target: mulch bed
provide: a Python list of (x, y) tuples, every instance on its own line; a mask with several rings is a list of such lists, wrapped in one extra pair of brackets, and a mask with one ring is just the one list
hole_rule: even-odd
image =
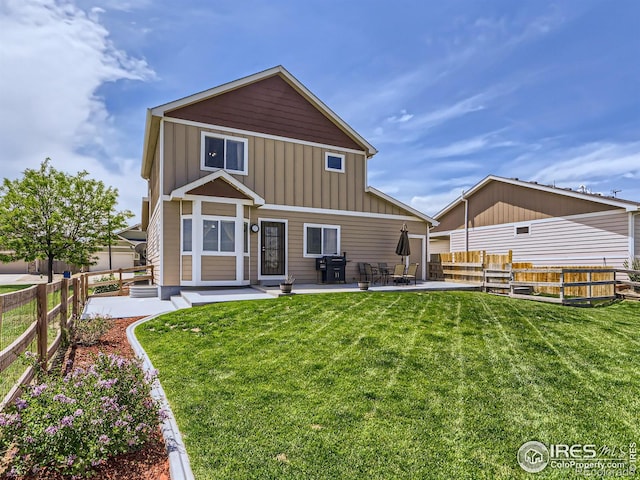
[[(119, 480), (169, 480), (169, 466), (165, 443), (159, 427), (156, 436), (141, 449), (137, 451), (120, 455), (112, 458), (106, 464), (99, 467), (92, 479)], [(87, 367), (93, 362), (93, 358), (100, 352), (117, 354), (124, 357), (131, 358), (135, 356), (126, 336), (126, 327), (143, 317), (129, 317), (115, 320), (115, 325), (105, 334), (101, 338), (98, 344), (88, 347), (80, 346), (72, 346), (66, 353), (62, 368), (65, 373), (76, 367)], [(63, 480), (69, 478), (52, 472), (42, 472), (36, 476), (25, 477), (21, 480)]]

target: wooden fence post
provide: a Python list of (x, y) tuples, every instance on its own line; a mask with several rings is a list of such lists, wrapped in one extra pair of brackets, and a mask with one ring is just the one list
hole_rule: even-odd
[(68, 311), (68, 304), (69, 282), (67, 278), (63, 278), (61, 282), (61, 286), (60, 315), (60, 325), (61, 329), (65, 329), (67, 325)]
[(121, 297), (123, 294), (123, 289), (122, 272), (122, 268), (119, 268), (118, 271), (118, 277), (119, 275), (118, 282), (118, 287), (119, 293), (118, 293)]
[(72, 313), (74, 320), (78, 317), (80, 297), (81, 292), (80, 291), (79, 283), (78, 277), (73, 277), (73, 292), (74, 292), (72, 308)]
[(48, 324), (47, 319), (48, 308), (47, 303), (47, 284), (38, 284), (36, 294), (37, 292), (37, 337), (38, 359), (43, 369), (46, 370), (48, 361), (47, 348), (48, 344), (47, 331)]
[(564, 303), (564, 269), (562, 269), (560, 273), (559, 280), (560, 285), (559, 289), (560, 301), (562, 303)]

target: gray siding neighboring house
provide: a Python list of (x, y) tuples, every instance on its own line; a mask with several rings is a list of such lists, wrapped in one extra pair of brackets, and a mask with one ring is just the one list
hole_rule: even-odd
[(512, 249), (514, 262), (530, 262), (540, 266), (563, 265), (584, 265), (621, 267), (624, 261), (640, 253), (640, 246), (636, 240), (637, 232), (640, 228), (640, 202), (626, 200), (499, 177), (491, 175), (487, 177), (462, 195), (434, 217), (440, 224), (431, 230), (431, 251), (435, 253), (449, 243), (449, 252), (483, 250), (492, 253), (505, 253)]

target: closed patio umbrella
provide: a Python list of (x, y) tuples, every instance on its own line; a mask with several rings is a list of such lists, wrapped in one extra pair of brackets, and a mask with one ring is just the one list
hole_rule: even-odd
[(408, 257), (411, 253), (410, 248), (410, 244), (408, 234), (408, 229), (405, 223), (401, 229), (401, 233), (395, 252), (396, 254), (403, 257), (403, 264), (404, 262), (404, 257)]

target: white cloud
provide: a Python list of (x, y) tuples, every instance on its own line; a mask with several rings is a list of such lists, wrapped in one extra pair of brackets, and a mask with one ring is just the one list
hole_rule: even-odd
[(429, 148), (419, 152), (419, 155), (426, 158), (443, 158), (470, 155), (485, 150), (502, 147), (507, 147), (516, 145), (516, 143), (511, 141), (503, 141), (496, 139), (496, 132), (485, 134), (462, 140), (440, 147)]
[(616, 176), (635, 176), (640, 174), (640, 142), (620, 143), (595, 142), (568, 149), (559, 149), (544, 153), (544, 161), (549, 165), (538, 170), (533, 175), (532, 180), (547, 182), (583, 182)]
[(46, 156), (52, 157), (54, 166), (59, 169), (74, 172), (85, 168), (94, 177), (121, 189), (121, 207), (139, 212), (139, 197), (145, 194), (146, 189), (139, 175), (139, 159), (127, 158), (118, 153), (116, 130), (103, 99), (97, 96), (96, 91), (103, 83), (124, 80), (145, 80), (153, 77), (154, 73), (144, 60), (133, 58), (117, 48), (109, 38), (109, 32), (97, 19), (98, 9), (88, 13), (69, 1), (43, 0), (4, 0), (0, 9), (0, 103), (5, 114), (0, 117), (0, 143), (3, 147), (0, 163), (3, 176), (15, 179), (25, 168), (37, 166)]
[(416, 116), (411, 123), (411, 128), (425, 130), (439, 125), (456, 118), (464, 116), (471, 113), (485, 109), (484, 102), (486, 98), (486, 94), (479, 94), (464, 99), (453, 104)]
[(450, 190), (427, 195), (415, 196), (411, 199), (410, 204), (411, 206), (432, 216), (436, 215), (440, 211), (446, 206), (461, 195), (461, 189), (450, 189)]
[(394, 115), (387, 118), (386, 121), (392, 123), (404, 123), (412, 119), (415, 116), (412, 114), (408, 114), (406, 109), (401, 110), (401, 111), (399, 116)]

